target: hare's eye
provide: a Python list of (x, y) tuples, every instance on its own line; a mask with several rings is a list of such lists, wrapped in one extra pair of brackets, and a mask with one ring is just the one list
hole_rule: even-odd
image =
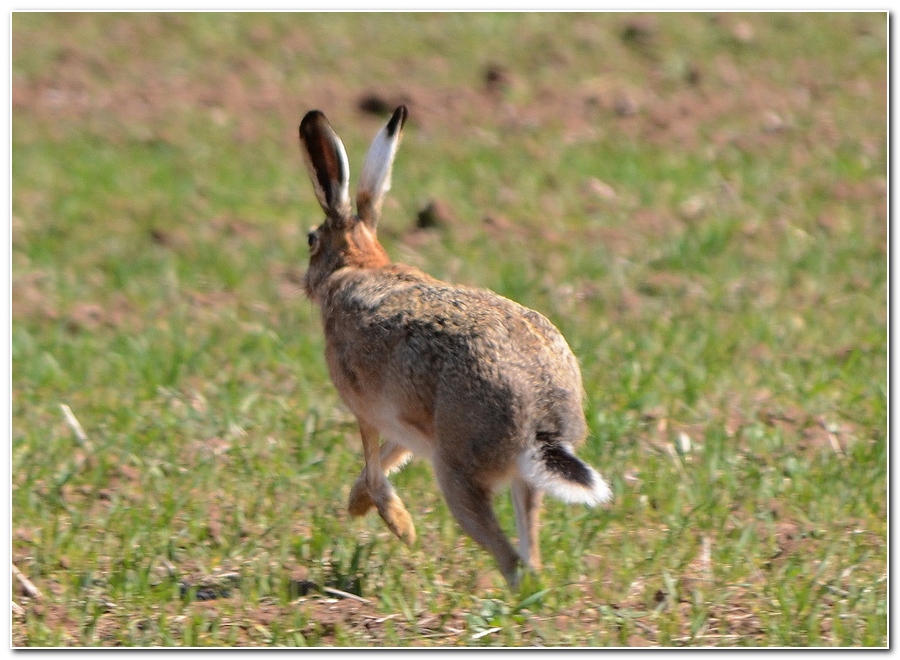
[(316, 233), (313, 230), (308, 233), (308, 244), (311, 249), (316, 243), (317, 239)]

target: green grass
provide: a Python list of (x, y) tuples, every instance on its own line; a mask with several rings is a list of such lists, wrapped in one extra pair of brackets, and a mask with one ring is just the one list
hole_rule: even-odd
[[(18, 646), (153, 645), (622, 646), (883, 646), (887, 644), (886, 21), (885, 14), (76, 14), (15, 13), (12, 19), (12, 287), (12, 551), (14, 564), (43, 592), (37, 599), (14, 584), (13, 643)], [(426, 464), (415, 461), (391, 479), (415, 519), (420, 541), (406, 549), (375, 516), (352, 521), (343, 507), (363, 460), (355, 424), (327, 378), (318, 313), (302, 294), (307, 229), (321, 218), (297, 148), (295, 126), (310, 107), (323, 109), (347, 145), (354, 173), (381, 120), (357, 109), (359, 98), (371, 93), (411, 107), (380, 234), (389, 254), (447, 280), (490, 288), (544, 313), (563, 331), (583, 366), (590, 437), (579, 453), (611, 480), (613, 505), (594, 511), (547, 500), (541, 533), (544, 573), (518, 595), (507, 591), (491, 559), (457, 528)], [(434, 197), (447, 201), (457, 217), (440, 231), (412, 232), (416, 212)], [(512, 506), (504, 494), (496, 503), (503, 525), (513, 530)], [(490, 65), (504, 72), (499, 89), (487, 90), (484, 75)], [(69, 405), (88, 437), (82, 443), (62, 412)], [(367, 602), (335, 597), (326, 587), (357, 594)]]

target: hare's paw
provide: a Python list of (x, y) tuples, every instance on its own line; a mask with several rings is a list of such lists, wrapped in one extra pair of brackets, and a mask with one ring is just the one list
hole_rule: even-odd
[(351, 516), (363, 516), (375, 505), (370, 494), (364, 478), (358, 478), (354, 484), (351, 490), (348, 501), (348, 510)]
[(516, 569), (512, 577), (508, 580), (510, 589), (517, 593), (519, 597), (523, 600), (530, 598), (540, 599), (543, 596), (538, 592), (544, 592), (544, 585), (540, 575), (534, 568), (525, 566), (520, 564)]
[(395, 494), (382, 506), (379, 507), (379, 512), (391, 531), (407, 545), (412, 545), (416, 538), (415, 528), (410, 515), (400, 499)]

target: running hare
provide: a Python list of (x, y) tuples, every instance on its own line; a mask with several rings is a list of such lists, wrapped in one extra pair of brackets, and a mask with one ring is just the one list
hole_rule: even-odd
[[(321, 111), (308, 111), (299, 127), (300, 143), (317, 199), (327, 215), (323, 223), (309, 232), (310, 262), (305, 278), (306, 293), (321, 308), (326, 344), (326, 360), (335, 387), (358, 421), (367, 463), (350, 491), (349, 513), (361, 516), (374, 506), (394, 534), (409, 544), (416, 539), (411, 517), (385, 477), (413, 453), (429, 459), (448, 506), (464, 530), (494, 556), (506, 580), (514, 587), (520, 579), (520, 565), (539, 569), (538, 516), (543, 490), (565, 501), (595, 505), (611, 499), (611, 489), (597, 472), (574, 456), (572, 448), (583, 441), (587, 429), (582, 407), (583, 388), (578, 363), (560, 332), (544, 316), (491, 292), (444, 283), (410, 266), (393, 264), (375, 236), (377, 222), (408, 109), (401, 105), (375, 137), (364, 163), (357, 193), (357, 215), (353, 214), (348, 190), (349, 168), (344, 146)], [(510, 480), (519, 542), (518, 553), (504, 534), (492, 510), (492, 492)], [(379, 434), (386, 440), (379, 448)]]

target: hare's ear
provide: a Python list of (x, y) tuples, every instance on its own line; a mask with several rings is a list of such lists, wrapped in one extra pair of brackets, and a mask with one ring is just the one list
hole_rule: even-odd
[(366, 157), (360, 178), (357, 195), (357, 211), (360, 219), (374, 229), (377, 223), (385, 193), (390, 189), (392, 165), (402, 134), (402, 128), (408, 116), (407, 106), (401, 105), (394, 112), (391, 118), (375, 137)]
[(299, 127), (300, 142), (305, 161), (318, 201), (328, 217), (338, 219), (347, 218), (351, 212), (349, 196), (349, 169), (347, 155), (342, 143), (323, 113), (317, 110), (312, 110), (305, 115)]

